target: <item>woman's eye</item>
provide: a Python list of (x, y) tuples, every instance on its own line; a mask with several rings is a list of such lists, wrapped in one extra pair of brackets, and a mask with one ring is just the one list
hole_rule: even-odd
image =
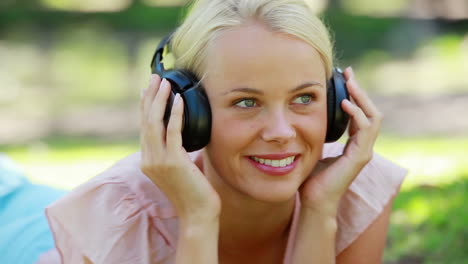
[(243, 99), (237, 102), (235, 105), (239, 107), (246, 108), (255, 107), (256, 105), (256, 100), (251, 98), (247, 98), (249, 99)]
[(305, 105), (311, 103), (312, 99), (313, 99), (311, 95), (303, 95), (296, 97), (293, 101), (294, 104), (303, 104)]

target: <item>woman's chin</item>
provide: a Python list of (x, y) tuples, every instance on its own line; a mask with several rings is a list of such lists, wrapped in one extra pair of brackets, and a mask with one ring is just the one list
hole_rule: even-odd
[(294, 198), (298, 190), (298, 186), (292, 184), (278, 183), (276, 184), (268, 184), (268, 186), (258, 186), (255, 188), (249, 188), (249, 190), (246, 190), (249, 196), (258, 201), (270, 203), (282, 203), (287, 202)]

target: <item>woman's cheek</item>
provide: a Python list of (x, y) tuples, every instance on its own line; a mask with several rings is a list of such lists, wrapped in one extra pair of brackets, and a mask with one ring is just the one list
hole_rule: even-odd
[(227, 144), (240, 145), (245, 141), (251, 138), (257, 128), (258, 123), (253, 120), (246, 120), (241, 118), (237, 118), (229, 114), (218, 113), (220, 114), (213, 116), (212, 138), (215, 142), (219, 142), (223, 145)]
[(327, 123), (326, 112), (313, 113), (315, 114), (306, 115), (299, 119), (296, 126), (298, 130), (298, 134), (302, 135), (306, 141), (307, 141), (311, 144), (315, 145), (319, 143), (322, 144), (325, 142), (326, 133), (327, 127)]

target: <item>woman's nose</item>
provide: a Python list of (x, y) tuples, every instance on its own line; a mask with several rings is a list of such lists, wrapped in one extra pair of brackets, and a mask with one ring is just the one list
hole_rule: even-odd
[(267, 142), (287, 143), (287, 142), (296, 137), (296, 131), (294, 127), (288, 118), (284, 111), (276, 111), (266, 116), (263, 130), (262, 131), (262, 139)]

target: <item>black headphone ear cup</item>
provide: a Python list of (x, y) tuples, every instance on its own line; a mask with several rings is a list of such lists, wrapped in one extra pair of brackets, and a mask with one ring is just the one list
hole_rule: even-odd
[(174, 99), (175, 97), (175, 93), (171, 90), (168, 100), (167, 100), (164, 114), (163, 121), (166, 128), (168, 128), (167, 127), (171, 113)]
[(327, 127), (326, 142), (332, 142), (333, 137), (332, 133), (334, 124), (335, 114), (335, 107), (336, 109), (335, 102), (336, 104), (335, 97), (335, 89), (334, 84), (332, 79), (331, 78), (328, 82), (327, 89)]
[(162, 79), (165, 79), (170, 82), (171, 86), (171, 92), (167, 101), (164, 116), (164, 123), (166, 127), (167, 127), (172, 109), (174, 99), (176, 93), (182, 93), (185, 89), (189, 89), (193, 86), (192, 81), (181, 71), (175, 70), (171, 70), (160, 73)]
[(182, 130), (182, 135), (183, 147), (189, 152), (200, 149), (207, 145), (209, 141), (211, 132), (211, 111), (208, 99), (204, 90), (199, 81), (189, 72), (181, 70), (173, 70), (171, 71), (164, 72), (162, 78), (166, 78), (171, 84), (171, 93), (167, 102), (164, 117), (164, 123), (166, 127), (168, 123), (173, 105), (173, 101), (176, 93), (180, 94), (184, 102), (184, 118)]
[(184, 101), (184, 121), (182, 135), (183, 145), (187, 152), (191, 152), (205, 147), (209, 142), (211, 134), (211, 110), (208, 99), (204, 90), (200, 87), (194, 87), (181, 94)]
[(151, 68), (152, 72), (167, 80), (171, 83), (171, 93), (168, 99), (166, 106), (163, 120), (166, 127), (169, 121), (175, 95), (179, 92), (184, 102), (184, 117), (182, 131), (182, 135), (183, 147), (189, 152), (200, 149), (207, 145), (209, 141), (211, 132), (211, 111), (208, 99), (200, 82), (195, 75), (188, 71), (180, 69), (172, 70), (166, 70), (163, 63), (162, 64), (165, 47), (169, 47), (172, 34), (165, 37), (158, 45), (151, 61)]
[(197, 86), (199, 82), (198, 81), (196, 77), (189, 72), (188, 71), (180, 70), (169, 70), (161, 74), (161, 78), (166, 79), (171, 83), (171, 90), (175, 92), (176, 93), (182, 93), (187, 90), (191, 89), (193, 87)]
[(345, 79), (341, 70), (337, 68), (334, 68), (332, 78), (328, 81), (327, 96), (327, 133), (326, 137), (325, 142), (329, 143), (337, 140), (343, 135), (345, 131), (349, 121), (349, 117), (347, 113), (343, 110), (341, 106), (341, 102), (345, 99), (349, 99), (349, 95), (346, 88), (346, 83)]

